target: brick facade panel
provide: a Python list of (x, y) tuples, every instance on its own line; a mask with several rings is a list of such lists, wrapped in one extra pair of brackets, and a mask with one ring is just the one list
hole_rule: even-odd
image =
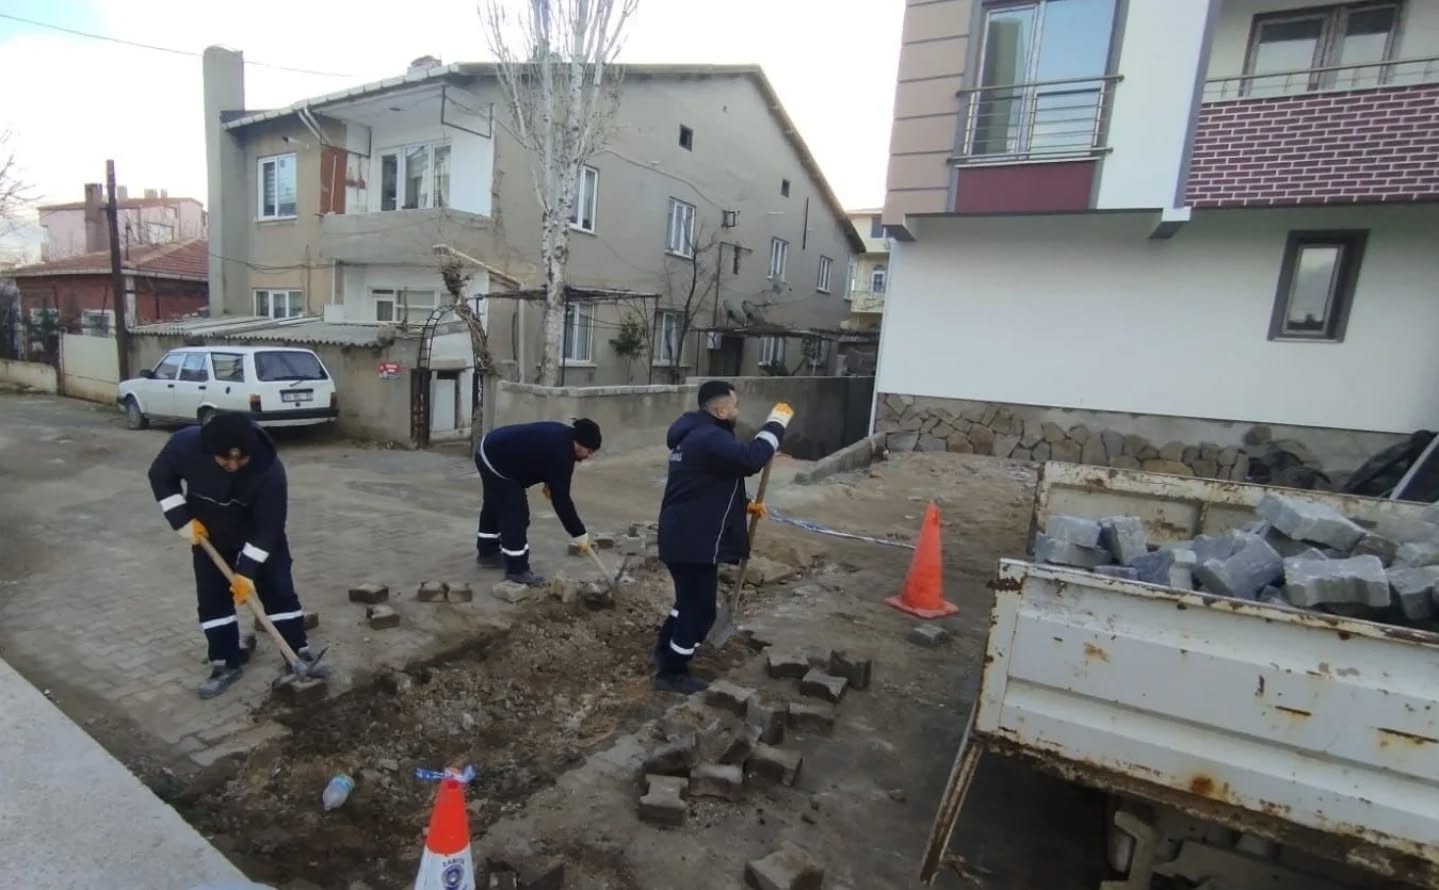
[(1439, 84), (1335, 92), (1318, 96), (1253, 99), (1208, 103), (1201, 108), (1190, 165), (1187, 193), (1189, 204), (1198, 207), (1236, 207), (1365, 202), (1405, 202), (1439, 199)]

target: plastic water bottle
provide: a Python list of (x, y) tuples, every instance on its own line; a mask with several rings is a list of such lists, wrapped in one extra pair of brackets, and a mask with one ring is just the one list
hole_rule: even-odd
[(346, 774), (341, 773), (335, 775), (329, 782), (322, 793), (322, 803), (325, 811), (333, 810), (343, 805), (354, 788), (354, 780)]

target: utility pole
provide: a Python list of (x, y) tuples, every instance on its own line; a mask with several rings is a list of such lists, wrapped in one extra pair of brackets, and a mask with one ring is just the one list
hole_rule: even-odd
[(128, 303), (125, 280), (122, 265), (119, 238), (117, 194), (115, 165), (113, 160), (106, 160), (106, 180), (108, 193), (107, 210), (109, 243), (114, 301), (115, 336), (119, 379), (123, 381), (129, 378), (129, 334), (127, 322)]

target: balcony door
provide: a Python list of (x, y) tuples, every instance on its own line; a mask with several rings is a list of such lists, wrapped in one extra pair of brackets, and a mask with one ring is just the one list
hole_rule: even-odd
[(1027, 2), (992, 4), (985, 13), (978, 87), (971, 102), (968, 153), (973, 156), (1022, 157), (1088, 152), (1095, 146), (1103, 106), (1116, 0), (1031, 0)]
[(1340, 5), (1255, 17), (1245, 72), (1244, 96), (1265, 97), (1300, 94), (1323, 89), (1353, 89), (1376, 86), (1388, 82), (1390, 66), (1382, 64), (1392, 59), (1399, 11), (1397, 2)]

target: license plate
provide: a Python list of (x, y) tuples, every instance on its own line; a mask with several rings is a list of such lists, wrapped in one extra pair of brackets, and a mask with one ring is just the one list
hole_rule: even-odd
[(286, 403), (296, 403), (309, 402), (313, 400), (313, 391), (306, 390), (304, 391), (286, 391), (282, 392), (282, 401)]

